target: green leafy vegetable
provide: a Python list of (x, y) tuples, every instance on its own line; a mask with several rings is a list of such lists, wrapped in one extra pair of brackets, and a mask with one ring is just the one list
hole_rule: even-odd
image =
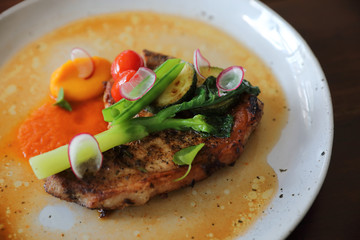
[(182, 166), (183, 165), (188, 165), (188, 169), (186, 173), (181, 177), (180, 178), (173, 180), (175, 181), (179, 181), (185, 178), (190, 172), (192, 163), (198, 153), (202, 148), (202, 147), (206, 144), (202, 143), (201, 144), (193, 146), (192, 146), (182, 149), (174, 154), (173, 162), (178, 165)]
[(65, 99), (64, 92), (63, 88), (60, 88), (56, 101), (54, 104), (55, 105), (60, 107), (68, 111), (72, 111), (72, 107), (71, 106)]
[(215, 129), (210, 135), (208, 132), (204, 132), (203, 130), (203, 135), (206, 136), (213, 136), (227, 138), (225, 137), (230, 137), (231, 132), (233, 127), (234, 122), (233, 120), (233, 116), (229, 114), (225, 115), (215, 116), (207, 117), (207, 118), (206, 122), (210, 125), (215, 127)]
[(237, 102), (242, 93), (248, 93), (257, 96), (260, 92), (259, 88), (252, 86), (249, 82), (244, 79), (241, 85), (236, 89), (232, 91), (226, 92), (224, 96), (218, 97), (218, 90), (216, 86), (216, 78), (212, 76), (208, 77), (203, 85), (197, 89), (196, 93), (196, 97), (194, 105), (191, 111), (194, 113), (199, 113), (209, 115), (217, 115), (227, 113), (230, 108)]

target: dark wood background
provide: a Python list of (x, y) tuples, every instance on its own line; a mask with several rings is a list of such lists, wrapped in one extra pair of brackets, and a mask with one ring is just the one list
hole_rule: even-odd
[[(358, 151), (360, 147), (360, 24), (360, 0), (261, 0), (280, 15), (294, 27), (305, 39), (317, 57), (324, 71), (328, 81), (333, 101), (335, 130), (333, 150), (329, 170), (323, 186), (313, 205), (302, 221), (288, 238), (289, 240), (300, 239), (360, 239), (360, 155)], [(0, 13), (21, 1), (17, 0), (0, 0)]]

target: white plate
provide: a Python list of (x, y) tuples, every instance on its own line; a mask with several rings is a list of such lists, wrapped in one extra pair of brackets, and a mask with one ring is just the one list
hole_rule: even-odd
[[(260, 2), (252, 0), (240, 0), (217, 1), (200, 0), (196, 1), (186, 0), (179, 1), (151, 0), (143, 1), (137, 0), (127, 1), (109, 0), (105, 1), (91, 0), (61, 0), (27, 0), (0, 14), (0, 50), (1, 54), (0, 65), (7, 61), (9, 57), (29, 42), (56, 28), (76, 19), (96, 14), (130, 10), (149, 10), (157, 12), (164, 12), (202, 20), (206, 20), (203, 13), (213, 16), (210, 23), (222, 29), (246, 45), (262, 58), (272, 69), (284, 90), (287, 98), (290, 110), (288, 122), (279, 141), (268, 158), (269, 163), (278, 174), (279, 178), (279, 193), (284, 197), (274, 199), (265, 213), (242, 239), (281, 239), (286, 237), (296, 226), (310, 207), (319, 191), (325, 177), (329, 163), (333, 137), (333, 120), (331, 99), (325, 77), (317, 60), (306, 43), (292, 27), (270, 9)], [(280, 169), (288, 170), (280, 173)]]

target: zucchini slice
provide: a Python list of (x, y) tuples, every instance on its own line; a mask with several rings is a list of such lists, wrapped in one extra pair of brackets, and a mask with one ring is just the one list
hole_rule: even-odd
[(208, 77), (212, 76), (216, 78), (223, 70), (222, 68), (216, 67), (210, 67), (209, 69), (203, 72), (202, 71), (202, 75), (206, 78), (204, 79), (198, 75), (197, 76), (197, 87), (201, 86), (205, 82)]
[(197, 79), (195, 70), (192, 64), (186, 62), (183, 69), (179, 74), (160, 96), (151, 103), (149, 111), (156, 112), (166, 107), (186, 101), (192, 98), (194, 95), (196, 88)]

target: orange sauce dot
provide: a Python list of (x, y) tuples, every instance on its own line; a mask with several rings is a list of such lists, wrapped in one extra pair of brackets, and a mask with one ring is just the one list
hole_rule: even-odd
[(32, 113), (22, 124), (19, 129), (17, 137), (20, 148), (25, 158), (29, 158), (36, 155), (47, 152), (63, 145), (68, 144), (71, 139), (77, 134), (85, 132), (95, 135), (107, 129), (107, 123), (103, 121), (102, 112), (101, 112), (104, 107), (101, 97), (81, 102), (71, 103), (72, 109), (74, 109), (70, 112), (53, 105), (54, 101), (50, 99), (43, 105)]

